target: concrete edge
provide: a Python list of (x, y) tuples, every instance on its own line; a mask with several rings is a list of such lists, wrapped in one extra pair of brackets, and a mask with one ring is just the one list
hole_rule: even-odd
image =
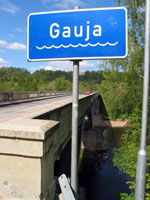
[(58, 128), (59, 124), (59, 122), (58, 121), (48, 120), (32, 119), (20, 118), (16, 118), (18, 119), (8, 121), (0, 124), (0, 137), (18, 138), (22, 139), (31, 140), (45, 140), (52, 132)]

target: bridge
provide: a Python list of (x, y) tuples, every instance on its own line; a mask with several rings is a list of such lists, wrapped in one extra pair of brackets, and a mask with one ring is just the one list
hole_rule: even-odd
[[(0, 120), (0, 175), (1, 179), (0, 184), (0, 199), (5, 200), (54, 200), (56, 192), (56, 184), (55, 175), (60, 175), (63, 173), (70, 177), (71, 147), (71, 132), (72, 110), (72, 96), (63, 97), (29, 102), (12, 105), (6, 105), (1, 107)], [(92, 127), (93, 125), (93, 118), (97, 116), (104, 111), (104, 105), (101, 97), (99, 93), (95, 93), (90, 95), (80, 95), (79, 100), (79, 120), (78, 124), (79, 144), (79, 152), (80, 150), (80, 146), (85, 117), (89, 120)], [(56, 168), (56, 163), (59, 163), (59, 167)]]

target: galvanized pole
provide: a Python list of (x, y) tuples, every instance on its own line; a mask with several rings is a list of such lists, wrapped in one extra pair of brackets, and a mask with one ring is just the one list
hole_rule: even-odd
[(76, 197), (78, 196), (78, 178), (77, 168), (78, 170), (78, 162), (77, 158), (78, 152), (78, 98), (79, 94), (78, 89), (79, 88), (78, 86), (79, 68), (79, 61), (77, 60), (78, 61), (73, 61), (73, 94), (72, 111), (72, 144), (71, 161), (71, 185), (73, 190), (74, 190)]
[[(73, 92), (72, 97), (73, 95), (72, 106), (72, 138), (71, 155), (71, 186), (75, 194), (76, 200), (78, 199), (78, 107), (79, 89), (79, 60), (75, 60), (74, 62), (73, 60)], [(79, 6), (75, 6), (76, 11), (77, 10), (81, 8)]]
[(146, 0), (146, 10), (145, 29), (145, 45), (144, 64), (144, 74), (143, 93), (143, 99), (142, 118), (142, 123), (141, 138), (140, 149), (138, 153), (137, 160), (136, 182), (135, 195), (135, 200), (144, 200), (145, 196), (145, 191), (146, 173), (146, 166), (147, 154), (145, 149), (146, 145), (146, 135), (147, 123), (148, 105), (148, 97), (149, 83), (149, 79), (150, 55), (150, 0)]

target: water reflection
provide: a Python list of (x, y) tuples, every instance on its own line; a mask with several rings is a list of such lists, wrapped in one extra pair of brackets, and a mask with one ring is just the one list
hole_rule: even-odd
[(120, 142), (121, 136), (123, 133), (125, 128), (116, 128), (108, 127), (104, 129), (103, 134), (107, 145), (109, 145), (109, 147), (119, 147), (121, 144), (121, 140)]
[[(123, 135), (123, 129), (119, 128), (114, 128), (109, 127), (102, 130), (97, 128), (94, 134), (94, 130), (88, 132), (88, 135), (84, 135), (83, 140), (83, 144), (85, 148), (83, 154), (83, 158), (81, 162), (81, 166), (79, 172), (79, 183), (80, 187), (86, 191), (86, 200), (120, 200), (120, 193), (131, 193), (126, 183), (130, 178), (125, 174), (121, 172), (118, 168), (114, 166), (112, 161), (113, 155), (113, 148), (121, 146), (120, 139), (122, 133)], [(94, 139), (92, 139), (93, 137), (94, 135)], [(101, 138), (101, 142), (99, 141)], [(99, 135), (98, 133), (99, 130)]]

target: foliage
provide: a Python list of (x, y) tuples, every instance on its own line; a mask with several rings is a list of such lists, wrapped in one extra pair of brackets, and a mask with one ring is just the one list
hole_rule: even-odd
[(109, 116), (114, 119), (119, 118), (128, 118), (133, 111), (137, 108), (141, 108), (142, 96), (143, 87), (142, 89), (143, 76), (144, 54), (144, 35), (145, 5), (145, 0), (115, 0), (119, 3), (117, 4), (127, 6), (128, 10), (128, 27), (129, 27), (128, 31), (129, 35), (128, 40), (128, 58), (124, 60), (114, 60), (102, 62), (104, 63), (99, 66), (104, 70), (104, 79), (99, 87), (99, 91), (101, 92), (107, 106)]
[(30, 74), (27, 70), (19, 68), (15, 68), (11, 67), (7, 68), (8, 67), (3, 67), (1, 68), (0, 69), (0, 82), (1, 84), (0, 89), (1, 93), (3, 91), (9, 91), (13, 90), (16, 91), (20, 91), (20, 87), (21, 89), (26, 91), (26, 90), (30, 89), (31, 85), (30, 82), (31, 82), (30, 78)]
[(100, 84), (102, 82), (103, 78), (103, 71), (93, 71), (89, 72), (91, 71), (87, 71), (84, 73), (79, 75), (79, 81), (83, 81), (89, 83), (89, 81), (92, 81), (90, 80), (94, 81), (94, 84)]
[[(37, 91), (37, 90), (41, 91), (68, 90), (72, 91), (72, 72), (67, 72), (58, 70), (56, 71), (46, 70), (42, 69), (38, 70), (33, 73), (32, 74), (25, 69), (21, 68), (7, 67), (3, 67), (1, 68), (0, 69), (0, 92), (11, 91)], [(92, 71), (90, 72), (88, 71), (79, 75), (80, 85), (79, 83), (80, 88), (80, 92), (84, 92), (89, 89), (92, 93), (93, 92), (97, 90), (97, 85), (100, 84), (103, 79), (103, 72), (101, 71), (96, 72)]]
[[(127, 183), (132, 191), (132, 195), (124, 194), (126, 193), (121, 194), (121, 200), (133, 200), (134, 198), (135, 181), (136, 171), (137, 153), (139, 149), (140, 142), (141, 128), (142, 105), (143, 77), (144, 53), (144, 31), (145, 27), (144, 23), (145, 17), (145, 0), (118, 0), (119, 5), (123, 5), (128, 7), (129, 35), (129, 52), (128, 59), (124, 60), (120, 60), (106, 61), (99, 66), (104, 70), (104, 79), (99, 87), (99, 91), (101, 92), (107, 107), (109, 116), (113, 118), (126, 118), (130, 120), (130, 124), (121, 138), (122, 144), (120, 148), (114, 150), (114, 157), (113, 161), (115, 166), (116, 166), (122, 171), (128, 174), (132, 179), (132, 180)], [(150, 143), (147, 142), (146, 146), (147, 156), (146, 186), (145, 197), (146, 200), (150, 200)], [(147, 137), (150, 138), (150, 124), (148, 123)], [(149, 112), (150, 110), (150, 93), (149, 95)], [(148, 121), (150, 121), (150, 115)]]
[(129, 195), (125, 193), (123, 193), (120, 195), (121, 199), (122, 200), (134, 200), (134, 194), (133, 193)]
[[(114, 156), (113, 161), (115, 166), (116, 166), (122, 171), (125, 173), (127, 173), (132, 179), (132, 180), (127, 182), (128, 185), (129, 183), (129, 188), (133, 191), (132, 195), (128, 196), (127, 194), (123, 194), (121, 200), (126, 199), (124, 198), (130, 199), (134, 199), (133, 197), (135, 186), (136, 169), (137, 157), (137, 153), (139, 149), (140, 142), (141, 128), (141, 118), (142, 114), (140, 109), (135, 109), (129, 119), (130, 120), (130, 124), (126, 129), (125, 133), (121, 136), (122, 145), (119, 149), (115, 149), (114, 152)], [(150, 143), (147, 143), (146, 147), (147, 155), (147, 163), (146, 182), (146, 187), (145, 198), (146, 200), (150, 200)], [(150, 128), (148, 128), (147, 135), (150, 136)], [(150, 115), (148, 121), (149, 122), (150, 120)], [(149, 109), (150, 111), (150, 106)]]
[(55, 85), (55, 89), (58, 91), (63, 91), (67, 90), (71, 91), (72, 87), (72, 84), (63, 77), (59, 78), (56, 78), (54, 85)]

